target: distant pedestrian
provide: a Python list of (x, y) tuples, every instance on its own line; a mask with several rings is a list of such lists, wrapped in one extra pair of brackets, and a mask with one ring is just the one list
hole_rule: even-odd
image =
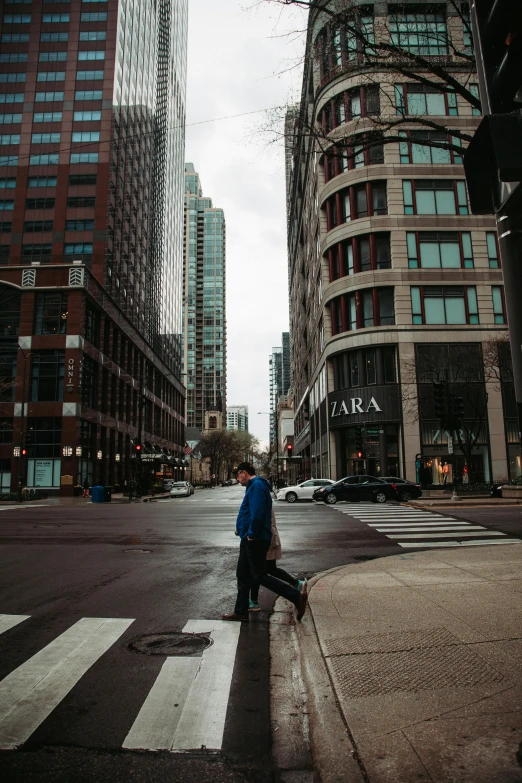
[[(275, 514), (272, 507), (271, 522), (272, 540), (266, 558), (267, 573), (287, 583), (301, 591), (302, 590), (306, 591), (306, 580), (300, 580), (277, 566), (277, 561), (281, 559), (282, 555), (282, 551), (280, 538), (276, 523)], [(260, 611), (259, 599), (259, 583), (253, 583), (250, 590), (249, 611)]]
[(83, 483), (83, 490), (82, 497), (89, 497), (89, 490), (90, 486), (89, 482), (87, 478), (86, 477)]
[(249, 622), (249, 599), (250, 589), (253, 583), (258, 583), (293, 603), (297, 610), (297, 619), (301, 620), (306, 609), (307, 597), (305, 590), (299, 590), (267, 572), (267, 556), (272, 538), (271, 520), (272, 514), (272, 500), (267, 480), (256, 475), (255, 469), (249, 462), (243, 462), (238, 465), (237, 476), (240, 484), (246, 487), (245, 495), (236, 520), (236, 531), (241, 540), (236, 573), (237, 579), (237, 596), (234, 612), (222, 615), (223, 620)]

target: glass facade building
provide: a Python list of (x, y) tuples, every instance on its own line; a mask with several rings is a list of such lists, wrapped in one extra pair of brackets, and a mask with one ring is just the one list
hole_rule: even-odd
[[(183, 181), (187, 26), (188, 0), (37, 0), (22, 3), (1, 3), (0, 74), (0, 305), (9, 309), (8, 323), (0, 327), (0, 352), (8, 359), (4, 377), (23, 379), (0, 402), (0, 415), (12, 428), (11, 442), (0, 443), (2, 484), (21, 482), (71, 493), (78, 482), (121, 484), (134, 478), (151, 479), (164, 469), (180, 466), (184, 441), (184, 389), (181, 378)], [(135, 441), (143, 443), (143, 463), (135, 458)], [(15, 456), (29, 436), (24, 460)]]
[(226, 412), (226, 303), (225, 294), (226, 272), (226, 233), (223, 209), (214, 208), (211, 199), (203, 196), (199, 176), (191, 162), (185, 166), (185, 223), (183, 321), (183, 369), (187, 394), (186, 418), (188, 426), (204, 429), (206, 411)]

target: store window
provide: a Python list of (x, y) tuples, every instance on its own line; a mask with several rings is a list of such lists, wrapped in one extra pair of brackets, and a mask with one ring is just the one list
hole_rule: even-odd
[(65, 334), (67, 329), (67, 317), (68, 297), (67, 293), (57, 292), (39, 292), (36, 294), (35, 311), (35, 334)]
[(407, 231), (408, 264), (409, 268), (474, 268), (471, 236), (470, 232), (421, 232), (415, 233)]
[(479, 324), (477, 297), (475, 286), (459, 286), (437, 287), (427, 286), (419, 287), (415, 286), (410, 288), (411, 294), (413, 324)]
[(465, 181), (461, 180), (456, 181), (448, 180), (403, 180), (403, 186), (404, 208), (405, 214), (452, 215), (465, 215), (469, 214)]
[(63, 401), (64, 373), (64, 351), (55, 350), (53, 351), (33, 351), (31, 355), (31, 402), (54, 401)]

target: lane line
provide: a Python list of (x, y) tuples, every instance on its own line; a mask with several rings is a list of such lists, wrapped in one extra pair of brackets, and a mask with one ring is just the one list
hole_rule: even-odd
[(173, 744), (175, 732), (178, 725), (187, 696), (201, 664), (201, 658), (191, 657), (184, 658), (168, 657), (164, 663), (160, 672), (122, 746), (128, 749), (171, 750)]
[[(443, 533), (433, 536), (431, 532), (424, 534), (415, 534), (413, 537), (417, 539), (422, 538), (461, 538), (467, 534), (463, 532), (455, 533)], [(484, 532), (477, 532), (469, 533), (470, 536), (505, 536), (506, 534), (499, 532), (489, 531), (485, 530)], [(404, 538), (404, 535), (387, 535), (388, 538), (393, 539), (397, 539)]]
[(30, 619), (30, 616), (22, 615), (12, 615), (0, 614), (0, 634), (5, 632), (11, 628), (26, 620), (26, 619)]
[(192, 682), (172, 743), (172, 750), (185, 750), (205, 748), (215, 750), (221, 749), (230, 690), (241, 623), (232, 623), (225, 621), (202, 621), (188, 623), (183, 632), (210, 632), (214, 644), (204, 651), (196, 678)]
[(518, 544), (522, 543), (521, 539), (507, 539), (477, 540), (463, 541), (447, 542), (449, 541), (426, 542), (398, 542), (398, 545), (404, 548), (452, 547), (463, 546), (499, 545), (510, 544)]
[(133, 619), (95, 618), (83, 618), (0, 682), (0, 749), (13, 749), (24, 743), (68, 693), (86, 672), (117, 640), (132, 623)]

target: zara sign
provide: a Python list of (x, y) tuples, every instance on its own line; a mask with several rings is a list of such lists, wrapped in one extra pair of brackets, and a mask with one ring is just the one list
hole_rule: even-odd
[(363, 387), (332, 392), (328, 395), (328, 404), (329, 424), (331, 428), (356, 424), (363, 424), (367, 422), (389, 422), (400, 421), (401, 413), (399, 390), (397, 385), (382, 385), (378, 386)]

